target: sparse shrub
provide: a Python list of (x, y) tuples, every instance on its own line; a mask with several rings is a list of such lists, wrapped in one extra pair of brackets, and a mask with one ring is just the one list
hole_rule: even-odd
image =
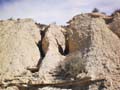
[(0, 22), (3, 22), (3, 20), (0, 20)]
[(7, 19), (9, 20), (13, 20), (12, 16), (11, 18)]
[(94, 8), (92, 12), (99, 12), (99, 9), (95, 8)]
[(21, 18), (17, 18), (17, 21), (21, 20), (19, 19)]
[(100, 12), (105, 15), (107, 14), (104, 12)]

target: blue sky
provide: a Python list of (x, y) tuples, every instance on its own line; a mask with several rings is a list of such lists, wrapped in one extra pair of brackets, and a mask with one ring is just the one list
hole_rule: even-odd
[(75, 15), (82, 13), (89, 12), (91, 12), (95, 7), (100, 9), (100, 11), (105, 12), (109, 14), (115, 10), (116, 9), (120, 8), (120, 0), (0, 0), (0, 19), (6, 19), (11, 18), (11, 17), (16, 19), (17, 18), (32, 18), (36, 21), (42, 23), (48, 24), (49, 23), (56, 22), (58, 24), (64, 24)]

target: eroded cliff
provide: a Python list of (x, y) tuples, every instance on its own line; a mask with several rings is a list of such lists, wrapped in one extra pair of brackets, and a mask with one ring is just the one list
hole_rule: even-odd
[(35, 23), (33, 20), (29, 19), (10, 20), (0, 21), (0, 90), (119, 90), (120, 88), (120, 46), (119, 30), (120, 24), (119, 26), (120, 18), (120, 14), (118, 13), (113, 16), (108, 16), (103, 14), (97, 13), (87, 13), (85, 14), (81, 14), (75, 16), (69, 21), (67, 26), (61, 26), (54, 24), (47, 25)]

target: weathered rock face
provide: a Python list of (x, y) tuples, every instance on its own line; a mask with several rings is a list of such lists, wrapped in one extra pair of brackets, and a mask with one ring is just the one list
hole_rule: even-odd
[[(89, 32), (90, 24), (91, 22), (90, 21), (91, 19), (92, 18), (87, 15), (79, 15), (84, 19), (82, 21), (78, 20), (80, 19), (79, 16), (76, 16), (72, 18), (74, 19), (70, 21), (70, 25), (68, 27), (68, 31), (67, 31), (69, 34), (68, 38), (69, 40), (68, 39), (69, 47), (69, 51), (72, 52), (79, 50), (83, 51), (85, 50), (82, 50), (84, 46), (85, 47), (89, 46), (89, 41), (90, 43), (89, 38), (90, 38), (88, 34)], [(87, 41), (88, 40), (87, 44), (85, 41)]]
[[(62, 27), (54, 24), (46, 25), (35, 24), (32, 20), (29, 19), (14, 21), (15, 20), (3, 21), (0, 22), (0, 76), (0, 90), (120, 90), (120, 57), (119, 52), (120, 54), (120, 48), (119, 30), (119, 16), (114, 17), (113, 22), (109, 24), (109, 28), (107, 23), (106, 25), (106, 18), (111, 20), (111, 17), (103, 16), (99, 13), (95, 14), (83, 14), (75, 16), (69, 23), (69, 25)], [(14, 76), (19, 76), (17, 78)], [(32, 72), (28, 71), (31, 70)]]
[(40, 41), (40, 34), (38, 32), (39, 28), (37, 28), (37, 27), (33, 21), (28, 19), (24, 19), (26, 20), (21, 20), (17, 21), (13, 20), (8, 20), (1, 22), (0, 23), (0, 80), (4, 80), (5, 79), (9, 80), (10, 79), (14, 79), (15, 76), (24, 76), (31, 75), (27, 68), (28, 67), (36, 66), (40, 57), (40, 53), (38, 48), (36, 44), (38, 42), (38, 38)]
[[(74, 18), (70, 23), (70, 31), (68, 32), (72, 33), (70, 35), (69, 42), (70, 52), (79, 51), (84, 59), (86, 63), (84, 67), (85, 68), (85, 72), (82, 72), (93, 79), (101, 78), (105, 78), (107, 81), (105, 86), (106, 90), (119, 90), (120, 86), (119, 88), (120, 81), (119, 83), (118, 77), (120, 74), (120, 70), (117, 68), (120, 68), (119, 63), (120, 65), (120, 57), (119, 55), (120, 51), (119, 44), (120, 46), (120, 41), (118, 37), (110, 30), (108, 28), (103, 19), (99, 18), (93, 18), (87, 14), (83, 14), (85, 15), (81, 15), (74, 17)], [(99, 90), (100, 86), (96, 86), (97, 88), (95, 90)], [(88, 90), (94, 90), (93, 88), (92, 88)], [(77, 76), (80, 76), (80, 78), (82, 73)], [(76, 48), (72, 48), (73, 46)], [(75, 46), (73, 45), (77, 45)], [(82, 76), (83, 78), (83, 75)]]
[(64, 60), (64, 56), (61, 54), (64, 52), (65, 48), (65, 37), (63, 33), (65, 33), (65, 31), (62, 27), (52, 24), (50, 25), (49, 25), (46, 31), (46, 33), (43, 39), (42, 45), (43, 47), (43, 51), (45, 52), (45, 56), (42, 62), (39, 72), (40, 78), (43, 83), (53, 83), (55, 79), (54, 78), (52, 75), (53, 74), (56, 72), (54, 71), (57, 66), (59, 65), (62, 60)]
[(54, 25), (56, 24), (53, 24), (49, 25), (46, 31), (45, 38), (44, 36), (42, 44), (43, 48), (43, 50), (46, 54), (48, 50), (54, 52), (54, 50), (56, 50), (55, 53), (56, 51), (59, 52), (59, 49), (58, 51), (59, 47), (60, 46), (62, 50), (61, 49), (62, 52), (60, 53), (64, 52), (65, 48), (65, 38), (64, 33), (66, 33), (66, 30), (64, 29), (60, 26)]
[(112, 23), (109, 24), (109, 28), (119, 37), (120, 37), (120, 13), (116, 13), (113, 17)]
[(19, 23), (19, 25), (21, 25), (23, 29), (28, 31), (32, 36), (36, 44), (37, 43), (41, 40), (40, 29), (42, 28), (38, 28), (38, 27), (32, 19), (21, 19), (16, 22)]

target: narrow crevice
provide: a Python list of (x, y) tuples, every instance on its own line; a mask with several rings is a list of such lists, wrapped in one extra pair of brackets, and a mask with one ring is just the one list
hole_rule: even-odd
[(69, 35), (65, 34), (65, 50), (63, 50), (62, 46), (59, 44), (57, 38), (56, 40), (58, 47), (58, 51), (59, 49), (60, 54), (65, 56), (65, 55), (69, 54), (69, 47), (68, 36)]
[(41, 31), (41, 41), (39, 41), (39, 43), (37, 45), (39, 49), (41, 58), (44, 58), (45, 56), (45, 54), (42, 47), (42, 43), (44, 36), (45, 32), (43, 31)]
[(42, 44), (43, 39), (45, 35), (45, 32), (43, 31), (40, 32), (41, 36), (41, 41), (39, 41), (39, 43), (37, 45), (39, 49), (41, 58), (39, 60), (37, 64), (38, 69), (38, 71), (40, 67), (43, 59), (45, 56), (45, 52), (43, 51)]
[(40, 30), (43, 31), (47, 26), (48, 25), (37, 23), (35, 23)]
[(41, 64), (43, 60), (43, 58), (40, 58), (37, 64), (38, 72), (41, 66)]
[(109, 24), (113, 22), (113, 18), (109, 19), (104, 19), (106, 24)]
[(65, 37), (65, 48), (64, 55), (70, 54), (69, 53), (69, 43), (68, 38), (68, 34), (66, 34)]
[(37, 47), (38, 46), (41, 58), (39, 59), (37, 65), (34, 67), (28, 67), (27, 70), (31, 71), (33, 73), (38, 72), (40, 68), (42, 62), (45, 56), (45, 53), (42, 46), (43, 39), (45, 36), (45, 34), (47, 30), (49, 27), (50, 26), (46, 26), (44, 30), (40, 30), (41, 40), (37, 43)]
[(62, 27), (66, 30), (66, 33), (64, 34), (65, 38), (65, 46), (64, 55), (65, 55), (69, 54), (70, 50), (69, 52), (69, 37), (68, 28), (70, 28), (68, 24), (67, 26)]
[(41, 41), (39, 41), (39, 43), (37, 45), (39, 49), (41, 57), (38, 62), (37, 65), (38, 69), (38, 71), (40, 67), (43, 59), (44, 59), (45, 55), (45, 53), (42, 46), (42, 43), (45, 36), (46, 31), (48, 30), (49, 26), (46, 26), (45, 29), (40, 32), (41, 37)]
[(61, 55), (64, 55), (64, 52), (62, 46), (59, 44), (57, 38), (56, 40), (58, 47), (58, 49)]

